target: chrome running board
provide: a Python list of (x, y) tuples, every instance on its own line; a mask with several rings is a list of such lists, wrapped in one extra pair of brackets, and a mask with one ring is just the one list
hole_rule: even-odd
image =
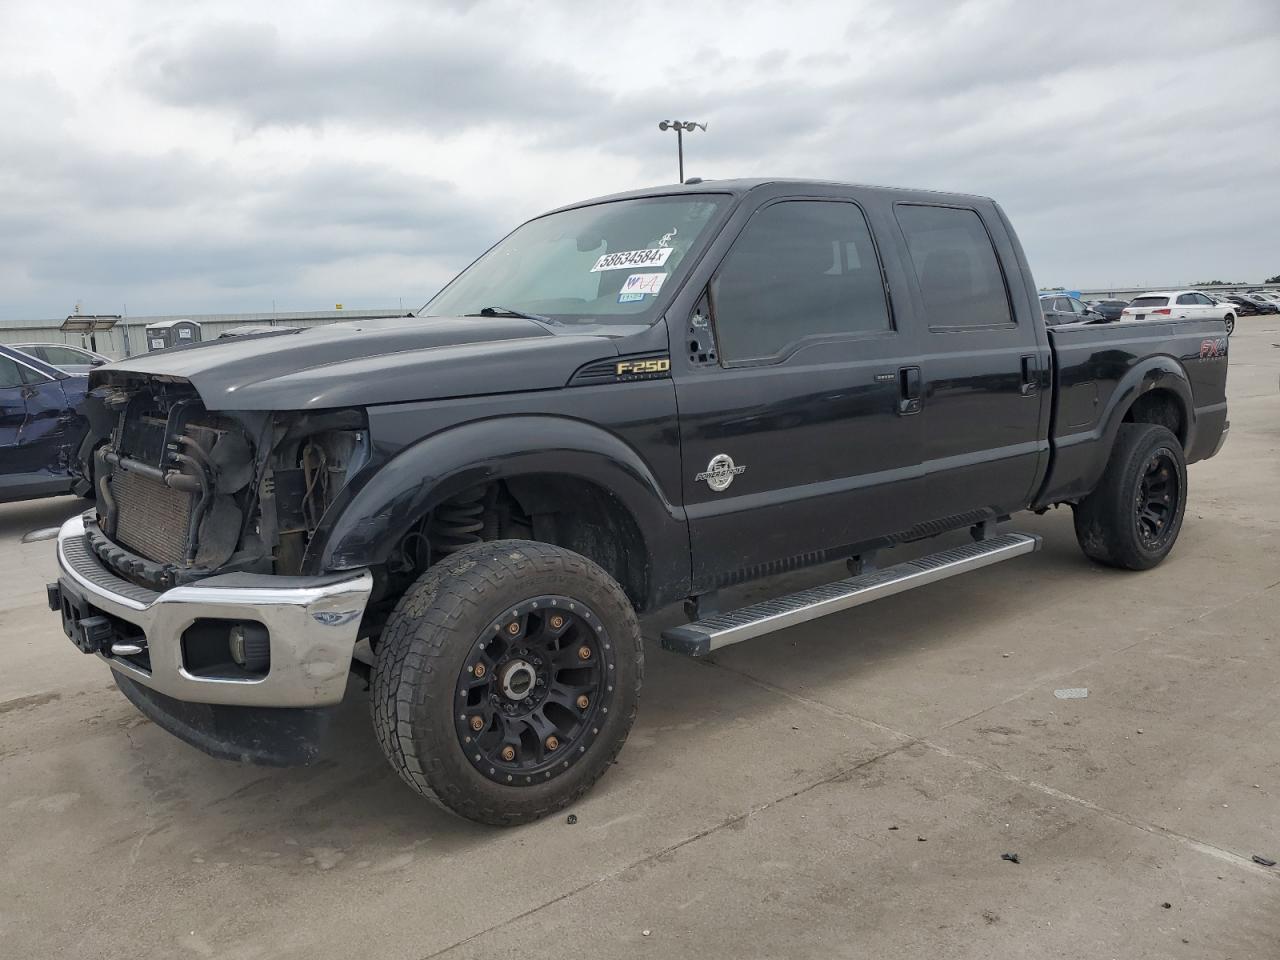
[(774, 599), (762, 601), (727, 613), (710, 616), (695, 622), (669, 629), (662, 634), (662, 644), (666, 649), (696, 657), (704, 656), (725, 646), (789, 627), (1036, 551), (1040, 548), (1041, 538), (1035, 534), (1007, 533), (895, 565)]

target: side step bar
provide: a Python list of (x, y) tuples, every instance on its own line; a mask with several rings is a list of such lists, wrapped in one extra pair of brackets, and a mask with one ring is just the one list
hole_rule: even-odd
[(748, 606), (667, 630), (662, 635), (663, 648), (695, 657), (701, 657), (725, 646), (789, 627), (1039, 550), (1041, 542), (1040, 536), (1018, 533), (1006, 533), (878, 570)]

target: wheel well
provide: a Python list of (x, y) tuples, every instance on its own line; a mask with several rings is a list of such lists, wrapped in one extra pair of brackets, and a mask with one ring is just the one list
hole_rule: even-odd
[(529, 539), (567, 548), (591, 559), (619, 583), (637, 610), (643, 608), (649, 595), (650, 569), (648, 550), (641, 529), (629, 510), (605, 488), (576, 476), (534, 473), (487, 483), (465, 491), (434, 507), (405, 531), (387, 566), (387, 597), (398, 596), (424, 570), (452, 552), (472, 543), (501, 539)]
[(1164, 426), (1174, 433), (1185, 448), (1187, 439), (1187, 420), (1181, 399), (1173, 392), (1161, 389), (1156, 389), (1140, 396), (1131, 406), (1123, 418), (1124, 423), (1152, 423)]
[(505, 480), (506, 488), (532, 522), (532, 539), (565, 547), (591, 559), (619, 583), (637, 610), (644, 608), (649, 592), (650, 567), (647, 546), (639, 525), (624, 504), (605, 488), (579, 477), (559, 475), (528, 475)]

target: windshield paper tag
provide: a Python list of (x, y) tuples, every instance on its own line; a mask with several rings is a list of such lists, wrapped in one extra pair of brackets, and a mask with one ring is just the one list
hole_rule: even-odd
[(629, 303), (643, 301), (645, 297), (645, 293), (619, 293), (617, 301), (619, 303)]
[(621, 288), (621, 293), (626, 294), (636, 293), (643, 294), (658, 294), (667, 276), (665, 273), (646, 273), (644, 274), (633, 274), (627, 277)]
[(603, 255), (595, 263), (590, 272), (598, 272), (619, 269), (627, 269), (641, 267), (663, 266), (675, 248), (665, 247), (626, 251), (620, 251)]

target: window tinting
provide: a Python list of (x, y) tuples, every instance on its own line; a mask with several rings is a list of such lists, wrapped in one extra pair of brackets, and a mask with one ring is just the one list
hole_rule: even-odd
[(1010, 325), (1013, 321), (1003, 277), (994, 249), (978, 214), (973, 210), (915, 205), (900, 205), (897, 209), (897, 218), (905, 235), (931, 327)]
[(20, 386), (24, 382), (19, 365), (13, 359), (0, 355), (0, 388)]
[(1169, 303), (1169, 297), (1148, 296), (1144, 297), (1139, 297), (1130, 302), (1129, 307), (1136, 308), (1168, 307)]
[(27, 352), (31, 353), (48, 363), (54, 364), (55, 366), (64, 364), (81, 365), (87, 364), (92, 357), (68, 347), (52, 345), (29, 348)]
[(1195, 294), (1182, 294), (1177, 297), (1176, 303), (1179, 305), (1194, 305), (1198, 303)]
[(787, 347), (806, 337), (889, 330), (890, 322), (881, 273), (864, 215), (854, 203), (833, 201), (785, 201), (756, 212), (720, 268), (712, 284), (716, 329), (722, 358), (729, 361), (771, 358), (782, 354)]

